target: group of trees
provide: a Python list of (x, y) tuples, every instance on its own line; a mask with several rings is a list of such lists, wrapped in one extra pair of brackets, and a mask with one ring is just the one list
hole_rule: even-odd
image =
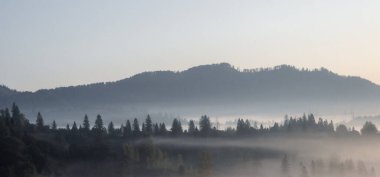
[[(0, 109), (0, 176), (32, 176), (36, 174), (48, 174), (53, 172), (52, 164), (61, 161), (69, 161), (84, 160), (95, 161), (104, 160), (111, 157), (124, 161), (125, 168), (131, 170), (127, 173), (133, 175), (131, 171), (141, 171), (146, 172), (146, 168), (157, 169), (166, 169), (163, 171), (175, 171), (182, 174), (190, 170), (182, 163), (176, 163), (182, 154), (171, 154), (155, 146), (148, 140), (151, 137), (235, 137), (292, 134), (321, 133), (332, 135), (343, 136), (378, 135), (378, 130), (372, 122), (366, 122), (360, 132), (352, 128), (348, 128), (344, 125), (339, 125), (335, 128), (333, 122), (319, 118), (317, 122), (312, 114), (296, 118), (286, 118), (282, 124), (276, 123), (272, 126), (267, 127), (256, 125), (252, 126), (249, 120), (238, 119), (236, 128), (229, 128), (225, 130), (218, 130), (212, 123), (209, 117), (204, 114), (198, 121), (188, 120), (186, 128), (182, 126), (181, 120), (175, 118), (169, 128), (163, 123), (154, 122), (149, 114), (142, 123), (136, 118), (116, 128), (112, 121), (106, 126), (101, 115), (97, 115), (93, 125), (86, 114), (80, 124), (74, 121), (71, 125), (67, 124), (63, 129), (54, 121), (49, 125), (45, 122), (42, 114), (38, 112), (35, 123), (30, 123), (21, 112), (16, 104), (13, 104), (11, 109)], [(202, 153), (199, 158), (198, 173), (202, 176), (210, 176), (212, 164), (210, 156), (206, 153)], [(115, 150), (120, 149), (122, 156), (113, 155)], [(287, 158), (283, 162), (283, 170), (287, 169)], [(144, 139), (144, 143), (137, 143), (140, 139)], [(115, 143), (123, 148), (115, 148)], [(305, 165), (304, 170), (308, 169)]]
[(359, 133), (353, 126), (348, 128), (344, 125), (340, 124), (335, 129), (333, 121), (329, 121), (319, 118), (317, 122), (313, 114), (306, 115), (296, 118), (286, 116), (282, 124), (275, 122), (273, 126), (265, 127), (261, 124), (260, 126), (256, 125), (252, 126), (249, 120), (238, 119), (236, 128), (231, 127), (224, 130), (219, 130), (211, 123), (210, 118), (206, 115), (202, 116), (196, 125), (196, 120), (188, 120), (187, 130), (183, 128), (182, 123), (179, 119), (174, 119), (169, 129), (167, 127), (165, 123), (155, 123), (149, 114), (141, 125), (136, 117), (133, 121), (128, 120), (117, 129), (111, 121), (106, 128), (101, 115), (97, 115), (93, 126), (92, 127), (88, 116), (86, 114), (80, 126), (75, 121), (71, 126), (67, 124), (65, 129), (59, 128), (54, 120), (49, 126), (45, 124), (41, 113), (37, 114), (36, 124), (30, 124), (28, 120), (21, 114), (17, 106), (13, 104), (12, 111), (5, 109), (0, 111), (0, 134), (6, 135), (10, 133), (21, 135), (23, 130), (40, 133), (52, 131), (63, 132), (73, 134), (80, 134), (99, 138), (106, 137), (115, 137), (134, 138), (155, 136), (166, 137), (191, 136), (196, 137), (214, 137), (237, 136), (250, 136), (279, 134), (322, 133), (333, 135), (345, 136), (374, 135), (378, 134), (377, 126), (370, 122), (366, 122), (363, 126)]
[[(0, 110), (0, 176), (3, 177), (54, 176), (60, 176), (59, 166), (63, 163), (78, 162), (98, 163), (112, 159), (115, 161), (120, 162), (122, 171), (117, 173), (120, 176), (135, 176), (151, 174), (156, 176), (158, 174), (172, 176), (176, 174), (182, 175), (190, 171), (183, 162), (181, 154), (162, 150), (154, 145), (151, 136), (180, 136), (184, 134), (180, 120), (174, 120), (170, 130), (167, 129), (164, 123), (153, 123), (149, 114), (141, 126), (136, 118), (132, 123), (129, 121), (120, 128), (115, 128), (112, 122), (108, 123), (108, 128), (105, 128), (101, 115), (97, 116), (92, 127), (88, 116), (86, 115), (81, 124), (74, 123), (63, 128), (59, 128), (54, 120), (51, 125), (46, 125), (41, 113), (37, 113), (36, 124), (30, 123), (20, 111), (17, 105), (13, 103), (12, 110), (6, 109)], [(192, 169), (193, 173), (198, 174), (202, 177), (210, 174), (211, 160), (207, 153), (204, 153), (199, 155), (199, 171)], [(205, 116), (203, 118), (206, 125), (202, 126), (202, 131), (207, 132), (210, 128), (209, 118)], [(200, 132), (196, 126), (193, 133)], [(141, 137), (144, 141), (133, 141)], [(126, 137), (121, 141), (116, 138)]]
[(248, 120), (238, 119), (236, 129), (236, 134), (242, 136), (248, 136), (264, 134), (301, 134), (305, 134), (309, 133), (316, 134), (324, 134), (342, 136), (377, 135), (378, 131), (376, 125), (371, 122), (367, 121), (363, 126), (359, 133), (354, 127), (347, 128), (347, 126), (343, 124), (340, 124), (335, 128), (333, 121), (324, 120), (320, 117), (317, 122), (313, 114), (305, 115), (305, 114), (301, 117), (296, 118), (285, 116), (284, 124), (275, 123), (271, 126), (266, 128), (261, 124), (259, 128), (257, 125), (251, 126), (251, 122)]
[(97, 137), (111, 137), (138, 138), (154, 136), (159, 136), (163, 137), (167, 136), (171, 137), (175, 137), (187, 135), (192, 136), (200, 136), (207, 137), (216, 135), (217, 131), (215, 127), (211, 127), (211, 122), (209, 117), (205, 115), (200, 118), (199, 125), (199, 129), (196, 125), (194, 120), (190, 120), (188, 125), (188, 129), (184, 129), (180, 120), (178, 119), (174, 119), (169, 130), (165, 123), (153, 123), (151, 116), (147, 115), (146, 119), (140, 124), (137, 118), (133, 119), (132, 121), (128, 120), (117, 129), (112, 121), (108, 125), (106, 129), (101, 115), (97, 115), (96, 119), (92, 127), (89, 119), (87, 115), (85, 115), (82, 123), (78, 128), (78, 124), (74, 121), (72, 125), (67, 124), (65, 129), (58, 129), (55, 121), (53, 121), (51, 125), (45, 125), (41, 114), (38, 113), (35, 127), (34, 131), (39, 132), (43, 132), (56, 131), (61, 132), (65, 131), (68, 132), (81, 134), (90, 135)]

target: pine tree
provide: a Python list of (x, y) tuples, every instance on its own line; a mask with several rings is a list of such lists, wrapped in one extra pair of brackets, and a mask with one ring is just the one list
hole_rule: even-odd
[(113, 122), (111, 121), (108, 126), (108, 130), (109, 136), (115, 136), (115, 130)]
[(143, 136), (147, 136), (146, 132), (146, 128), (145, 123), (142, 123), (141, 129), (141, 133)]
[(182, 126), (180, 121), (179, 120), (175, 118), (173, 121), (172, 125), (171, 132), (173, 136), (178, 136), (182, 134), (183, 132)]
[(132, 135), (132, 130), (131, 125), (129, 120), (127, 120), (126, 125), (124, 128), (123, 135), (124, 137), (128, 137)]
[(87, 114), (86, 114), (83, 121), (83, 129), (88, 132), (90, 129), (90, 124)]
[(101, 115), (97, 115), (96, 121), (95, 122), (94, 129), (103, 130), (104, 128), (103, 123), (103, 119), (102, 121)]
[(71, 131), (74, 132), (78, 131), (78, 128), (76, 123), (75, 120), (72, 126)]
[(159, 131), (160, 133), (159, 128), (159, 126), (156, 122), (153, 127), (154, 127), (153, 130), (153, 134), (155, 135), (159, 135)]
[(44, 127), (44, 121), (42, 116), (40, 112), (38, 112), (37, 117), (36, 123), (37, 129), (37, 130), (42, 131), (43, 131)]
[(165, 123), (161, 123), (159, 127), (159, 135), (164, 136), (167, 134), (167, 131)]
[(189, 123), (188, 133), (191, 135), (194, 135), (195, 133), (195, 124), (193, 120), (190, 120)]
[(98, 138), (99, 141), (106, 133), (102, 118), (101, 119), (101, 115), (97, 115), (93, 129), (97, 138)]
[(149, 114), (148, 114), (146, 119), (145, 122), (145, 133), (147, 136), (151, 136), (153, 133), (153, 126), (151, 118)]
[(133, 136), (136, 137), (140, 136), (140, 130), (139, 123), (136, 117), (133, 122)]
[(204, 136), (209, 136), (211, 133), (212, 129), (211, 128), (211, 124), (210, 119), (207, 115), (203, 115), (205, 116), (202, 116), (199, 122), (200, 130), (201, 135)]
[(52, 130), (57, 130), (57, 125), (55, 119), (52, 124)]
[(17, 119), (21, 117), (21, 113), (18, 106), (14, 103), (12, 105), (12, 112), (11, 110), (12, 114), (12, 118), (14, 119)]

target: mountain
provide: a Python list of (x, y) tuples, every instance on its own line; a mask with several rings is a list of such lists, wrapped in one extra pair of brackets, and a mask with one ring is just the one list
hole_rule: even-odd
[(32, 116), (38, 111), (46, 112), (49, 116), (59, 118), (63, 115), (74, 117), (88, 113), (93, 114), (100, 113), (117, 118), (130, 117), (135, 116), (139, 113), (155, 112), (183, 114), (197, 114), (210, 113), (221, 114), (254, 113), (278, 112), (285, 113), (295, 111), (328, 112), (361, 111), (375, 111), (380, 102), (380, 86), (359, 77), (343, 76), (334, 73), (324, 68), (312, 70), (298, 69), (292, 66), (284, 65), (274, 67), (248, 70), (240, 70), (226, 63), (197, 66), (181, 72), (163, 71), (145, 72), (120, 81), (41, 90), (34, 92), (13, 92), (0, 86), (0, 107), (8, 106), (13, 102), (17, 102), (26, 112)]
[(1, 85), (0, 86), (0, 98), (10, 96), (16, 94), (17, 92), (8, 88), (8, 87)]

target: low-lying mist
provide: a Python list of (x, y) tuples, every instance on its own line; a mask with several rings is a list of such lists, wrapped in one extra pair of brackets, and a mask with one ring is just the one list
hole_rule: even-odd
[[(190, 138), (181, 139), (163, 138), (153, 139), (156, 145), (164, 149), (193, 149), (209, 153), (212, 160), (212, 176), (219, 177), (227, 177), (231, 176), (240, 177), (256, 176), (265, 177), (272, 177), (297, 176), (304, 177), (308, 176), (329, 177), (345, 176), (352, 177), (376, 176), (376, 171), (380, 166), (380, 152), (375, 148), (380, 146), (379, 137), (349, 138), (323, 137), (311, 137), (305, 136), (301, 137), (279, 136), (281, 137), (245, 138), (231, 139), (209, 138), (204, 139)], [(187, 160), (191, 161), (193, 154), (188, 157), (184, 156), (184, 164)]]

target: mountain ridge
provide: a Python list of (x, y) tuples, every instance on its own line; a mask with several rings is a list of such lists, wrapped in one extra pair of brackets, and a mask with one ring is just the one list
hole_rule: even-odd
[(160, 74), (164, 73), (169, 74), (187, 73), (203, 71), (207, 69), (214, 69), (218, 68), (222, 70), (228, 71), (248, 73), (252, 73), (267, 72), (285, 70), (299, 72), (304, 72), (302, 71), (311, 72), (323, 72), (343, 77), (359, 79), (362, 79), (380, 87), (379, 85), (371, 81), (361, 77), (357, 76), (345, 75), (341, 75), (333, 72), (323, 67), (316, 69), (312, 69), (298, 68), (294, 66), (285, 64), (279, 65), (272, 67), (261, 68), (247, 69), (240, 70), (232, 65), (228, 63), (218, 63), (214, 64), (210, 64), (195, 66), (185, 70), (181, 71), (162, 70), (154, 71), (147, 71), (135, 74), (131, 76), (126, 78), (113, 81), (96, 82), (92, 83), (75, 85), (67, 86), (61, 86), (53, 88), (42, 88), (35, 91), (19, 91), (15, 89), (11, 89), (4, 85), (0, 85), (0, 97), (2, 92), (6, 92), (11, 93), (9, 92), (26, 93), (34, 93), (44, 91), (50, 91), (58, 89), (62, 89), (79, 87), (83, 87), (96, 85), (113, 84), (111, 83), (121, 82), (125, 80), (138, 78), (144, 75)]
[(280, 65), (272, 68), (250, 69), (241, 70), (227, 63), (213, 64), (196, 66), (183, 71), (157, 71), (140, 73), (127, 78), (116, 81), (66, 87), (61, 87), (53, 89), (42, 89), (35, 92), (15, 92), (2, 96), (0, 102), (0, 108), (16, 102), (30, 112), (38, 110), (47, 110), (51, 112), (59, 110), (65, 110), (83, 114), (83, 112), (106, 112), (110, 109), (126, 109), (161, 110), (175, 110), (179, 107), (186, 109), (192, 107), (198, 107), (203, 109), (207, 107), (220, 105), (222, 107), (234, 106), (243, 108), (256, 107), (264, 111), (269, 108), (276, 109), (294, 108), (308, 106), (306, 109), (315, 110), (325, 110), (324, 106), (339, 105), (347, 109), (355, 108), (369, 104), (380, 103), (380, 86), (368, 80), (352, 76), (341, 76), (324, 68), (311, 70), (298, 68), (288, 65)]

